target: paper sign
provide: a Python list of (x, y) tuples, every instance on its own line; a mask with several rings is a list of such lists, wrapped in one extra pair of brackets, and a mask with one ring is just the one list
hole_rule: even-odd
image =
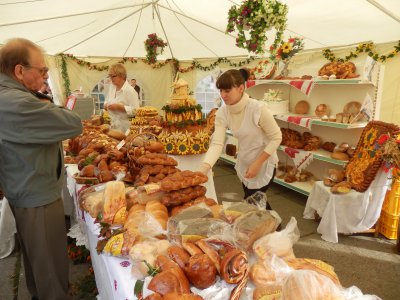
[(130, 128), (128, 128), (125, 133), (125, 136), (128, 136), (130, 133)]
[(125, 145), (125, 140), (122, 140), (121, 142), (117, 144), (116, 148), (118, 149), (116, 150), (120, 150), (122, 147), (123, 146)]
[(74, 107), (77, 99), (78, 98), (74, 95), (70, 95), (67, 99), (65, 106), (67, 108), (71, 110), (73, 110)]

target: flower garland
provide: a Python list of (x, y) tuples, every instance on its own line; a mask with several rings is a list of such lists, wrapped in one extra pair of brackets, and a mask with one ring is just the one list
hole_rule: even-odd
[[(146, 59), (149, 63), (153, 64), (157, 62), (157, 55), (163, 53), (164, 49), (167, 45), (167, 43), (162, 40), (162, 39), (158, 37), (156, 33), (151, 33), (153, 34), (149, 34), (147, 39), (146, 39), (144, 43), (146, 52)], [(159, 54), (158, 50), (160, 50)]]
[(374, 48), (374, 43), (372, 42), (359, 44), (354, 51), (355, 52), (351, 51), (348, 55), (346, 55), (344, 59), (342, 58), (338, 58), (334, 55), (330, 49), (324, 49), (323, 52), (323, 56), (328, 60), (332, 62), (335, 61), (339, 61), (346, 62), (353, 58), (357, 58), (359, 54), (365, 52), (369, 56), (376, 61), (384, 62), (389, 59), (395, 57), (400, 51), (400, 41), (399, 39), (398, 43), (390, 53), (391, 54), (385, 55), (379, 55)]
[(64, 55), (61, 55), (61, 72), (64, 82), (64, 86), (66, 98), (70, 95), (71, 90), (70, 89), (70, 82), (68, 73), (66, 60)]
[[(238, 33), (236, 41), (236, 46), (257, 54), (261, 54), (265, 53), (264, 46), (268, 39), (265, 33), (273, 28), (277, 30), (273, 44), (275, 48), (281, 41), (283, 33), (287, 25), (287, 17), (288, 9), (287, 5), (275, 0), (247, 0), (242, 3), (240, 7), (233, 5), (228, 12), (228, 23), (226, 29), (227, 33), (233, 32), (236, 29)], [(247, 39), (244, 32), (244, 27), (249, 27), (250, 38)]]

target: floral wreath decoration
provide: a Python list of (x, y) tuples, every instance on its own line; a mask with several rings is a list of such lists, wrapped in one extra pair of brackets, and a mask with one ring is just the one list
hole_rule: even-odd
[(146, 39), (144, 43), (146, 52), (146, 61), (149, 63), (153, 64), (157, 62), (157, 55), (163, 53), (164, 49), (168, 44), (165, 42), (159, 37), (158, 37), (156, 33), (151, 33), (153, 34), (149, 34), (147, 39)]
[[(226, 32), (229, 33), (233, 32), (236, 27), (237, 33), (236, 46), (257, 54), (261, 54), (265, 53), (264, 46), (268, 39), (266, 36), (266, 32), (274, 28), (276, 29), (276, 34), (274, 42), (273, 41), (274, 49), (281, 42), (283, 33), (287, 25), (287, 17), (288, 9), (287, 5), (275, 0), (245, 0), (238, 8), (235, 4), (228, 10), (228, 23), (226, 28)], [(248, 27), (250, 28), (249, 33), (250, 37), (246, 38), (244, 30)]]

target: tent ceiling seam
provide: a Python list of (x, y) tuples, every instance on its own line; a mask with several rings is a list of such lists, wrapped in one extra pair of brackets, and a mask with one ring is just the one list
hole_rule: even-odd
[(87, 12), (71, 14), (58, 16), (52, 17), (43, 18), (27, 20), (15, 22), (7, 23), (0, 24), (0, 27), (2, 27), (14, 25), (18, 25), (27, 23), (31, 23), (44, 21), (51, 20), (66, 18), (71, 17), (86, 15), (99, 13), (102, 12), (112, 11), (122, 9), (128, 8), (132, 8), (138, 6), (142, 6), (139, 4), (135, 4), (137, 5), (130, 5), (112, 8), (98, 10)]
[[(175, 17), (185, 30), (196, 40), (213, 54), (218, 57), (219, 57), (219, 55), (211, 49), (199, 39), (186, 27), (176, 14), (174, 11), (173, 13)], [(166, 0), (167, 4), (170, 5), (168, 1), (169, 0)], [(176, 7), (180, 10), (178, 6)]]
[(167, 41), (168, 47), (170, 50), (172, 58), (174, 58), (174, 56), (171, 45), (169, 41), (168, 36), (166, 33), (163, 23), (161, 19), (159, 10), (158, 5), (153, 7), (155, 8), (154, 10), (156, 11), (157, 17), (159, 21), (165, 37)]
[[(139, 16), (136, 26), (134, 33), (131, 39), (129, 44), (124, 52), (123, 56), (124, 58), (127, 52), (131, 46), (136, 35), (140, 22), (143, 10), (141, 10)], [(144, 5), (144, 0), (142, 1), (142, 5)]]
[(213, 29), (219, 32), (236, 39), (236, 37), (235, 36), (231, 34), (227, 34), (226, 32), (219, 29), (215, 27), (205, 23), (199, 20), (189, 16), (183, 14), (177, 11), (164, 6), (160, 4), (158, 4), (158, 6), (176, 13), (180, 15), (205, 26)]
[(400, 23), (400, 18), (392, 12), (387, 9), (382, 5), (374, 0), (367, 0), (370, 4), (374, 6), (381, 11), (399, 23)]
[(68, 33), (70, 33), (74, 31), (76, 31), (83, 28), (88, 26), (96, 22), (97, 21), (92, 21), (82, 26), (77, 27), (77, 28), (66, 31), (49, 37), (36, 41), (38, 43), (43, 42), (50, 39), (64, 35)]
[(146, 5), (138, 10), (135, 11), (125, 16), (109, 25), (100, 30), (86, 38), (73, 45), (62, 51), (59, 51), (62, 53), (75, 47), (101, 33), (107, 30), (117, 24), (121, 22), (127, 18), (133, 15), (142, 10), (148, 6), (152, 4), (150, 3)]

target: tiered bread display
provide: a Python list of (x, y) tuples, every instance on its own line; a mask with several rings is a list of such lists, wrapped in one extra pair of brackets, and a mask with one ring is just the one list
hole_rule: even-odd
[(182, 79), (180, 79), (173, 84), (173, 93), (170, 102), (162, 108), (165, 112), (165, 120), (162, 131), (158, 137), (160, 142), (164, 144), (166, 153), (170, 154), (185, 155), (202, 153), (206, 152), (209, 146), (210, 135), (210, 131), (205, 118), (203, 118), (202, 109), (201, 105), (197, 104), (195, 99), (191, 98), (188, 91), (188, 83)]
[(160, 121), (161, 119), (156, 108), (151, 106), (145, 106), (136, 109), (135, 118), (133, 118), (131, 122), (130, 133), (132, 134), (136, 134), (144, 132), (150, 132), (156, 135), (158, 135), (161, 131)]

